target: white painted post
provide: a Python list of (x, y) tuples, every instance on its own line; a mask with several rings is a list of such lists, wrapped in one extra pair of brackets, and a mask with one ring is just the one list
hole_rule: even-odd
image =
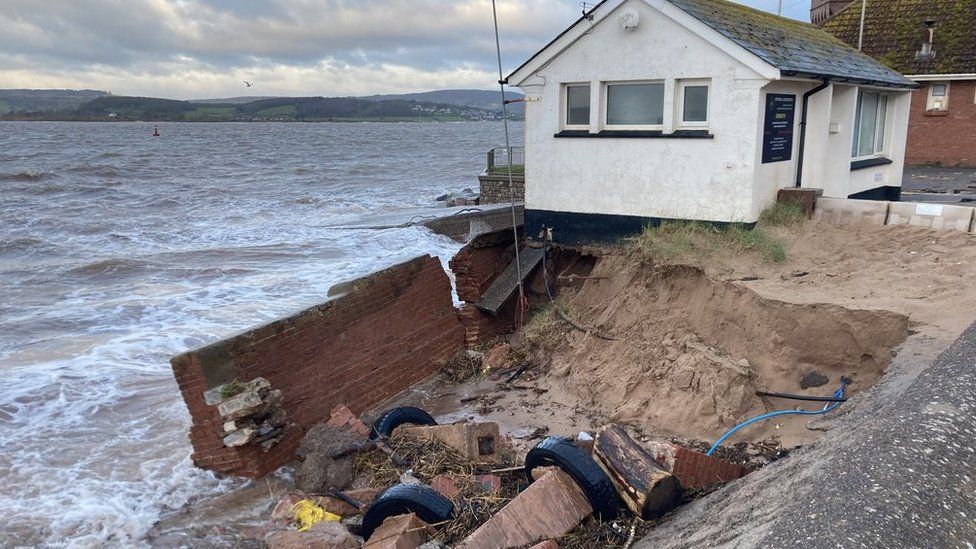
[(863, 41), (865, 22), (867, 0), (862, 0), (862, 6), (860, 19), (860, 23), (858, 45), (858, 50), (862, 52), (863, 45)]

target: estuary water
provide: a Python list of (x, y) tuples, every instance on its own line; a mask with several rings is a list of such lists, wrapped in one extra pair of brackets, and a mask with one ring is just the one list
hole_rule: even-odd
[(419, 227), (384, 230), (335, 229), (365, 216), (434, 205), (437, 195), (476, 186), (486, 150), (503, 140), (501, 123), (285, 123), (159, 124), (161, 137), (152, 137), (153, 123), (0, 123), (0, 511), (0, 545), (139, 546), (154, 522), (198, 500), (239, 488), (241, 481), (217, 478), (192, 466), (187, 435), (190, 420), (167, 362), (170, 356), (322, 302), (330, 285), (428, 252), (446, 262), (460, 245)]

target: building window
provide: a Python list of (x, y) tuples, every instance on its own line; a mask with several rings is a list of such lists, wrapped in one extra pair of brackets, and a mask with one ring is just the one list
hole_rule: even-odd
[(565, 123), (566, 127), (588, 128), (590, 123), (590, 84), (583, 85), (566, 85), (566, 112)]
[(862, 91), (859, 95), (856, 110), (854, 138), (852, 152), (854, 158), (867, 157), (881, 155), (885, 150), (885, 140), (887, 117), (887, 110), (888, 96), (880, 93)]
[(664, 92), (664, 83), (611, 83), (606, 86), (607, 103), (606, 108), (606, 127), (625, 127), (626, 129), (647, 128), (659, 129), (663, 124)]
[(928, 95), (927, 110), (945, 110), (948, 108), (949, 92), (949, 83), (945, 82), (946, 83), (931, 83), (928, 88)]
[(708, 125), (709, 80), (685, 80), (678, 83), (678, 127), (699, 127)]

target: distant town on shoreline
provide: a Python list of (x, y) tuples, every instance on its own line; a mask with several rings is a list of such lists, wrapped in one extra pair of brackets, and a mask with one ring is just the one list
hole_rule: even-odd
[[(121, 96), (98, 90), (48, 90), (0, 89), (0, 120), (43, 121), (161, 121), (197, 122), (266, 121), (402, 121), (441, 122), (501, 120), (502, 115), (499, 92), (490, 90), (439, 90), (419, 93), (382, 95), (359, 97), (278, 97), (258, 96), (193, 100), (177, 100), (147, 97)], [(524, 119), (524, 108), (520, 102), (510, 105), (509, 116), (516, 120)], [(516, 92), (506, 92), (511, 99), (521, 99), (522, 95)]]

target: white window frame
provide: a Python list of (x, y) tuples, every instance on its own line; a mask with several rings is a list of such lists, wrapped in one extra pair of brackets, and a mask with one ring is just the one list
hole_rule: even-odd
[[(562, 84), (562, 88), (560, 92), (562, 105), (561, 114), (561, 127), (566, 130), (589, 130), (593, 119), (592, 104), (592, 87), (590, 82), (571, 82)], [(569, 124), (569, 89), (573, 87), (587, 88), (590, 93), (590, 101), (588, 107), (589, 111), (589, 119), (587, 124)]]
[[(852, 126), (853, 130), (851, 147), (852, 153), (852, 160), (856, 161), (859, 160), (883, 157), (887, 156), (890, 143), (889, 129), (891, 126), (891, 109), (892, 99), (891, 95), (882, 91), (873, 89), (859, 89), (855, 101), (854, 116)], [(856, 156), (855, 152), (858, 147), (855, 146), (859, 137), (860, 129), (860, 120), (858, 116), (858, 105), (861, 101), (861, 95), (864, 93), (872, 93), (885, 98), (884, 124), (881, 134), (883, 140), (883, 144), (880, 150), (877, 147), (877, 127), (875, 130), (875, 149), (871, 154)], [(880, 111), (880, 99), (879, 101), (879, 113)]]
[[(697, 129), (709, 127), (711, 118), (712, 107), (711, 84), (711, 79), (707, 78), (700, 78), (698, 79), (683, 79), (677, 80), (677, 91), (675, 120), (677, 129)], [(685, 88), (690, 86), (693, 87), (699, 87), (703, 86), (707, 88), (706, 111), (706, 120), (702, 121), (684, 121), (685, 93)]]
[[(635, 131), (664, 131), (666, 121), (667, 123), (665, 110), (667, 103), (667, 81), (663, 79), (645, 80), (606, 81), (601, 83), (601, 125), (603, 129), (610, 130)], [(663, 89), (662, 98), (662, 124), (640, 125), (613, 125), (609, 123), (608, 115), (609, 101), (609, 87), (620, 85), (641, 85), (644, 84), (657, 84), (661, 85)]]
[[(943, 111), (948, 110), (950, 93), (950, 82), (946, 81), (934, 81), (928, 83), (927, 98), (927, 105), (926, 107), (928, 111)], [(942, 104), (938, 107), (934, 106), (936, 98), (933, 93), (936, 85), (945, 85), (945, 95), (941, 97)]]

